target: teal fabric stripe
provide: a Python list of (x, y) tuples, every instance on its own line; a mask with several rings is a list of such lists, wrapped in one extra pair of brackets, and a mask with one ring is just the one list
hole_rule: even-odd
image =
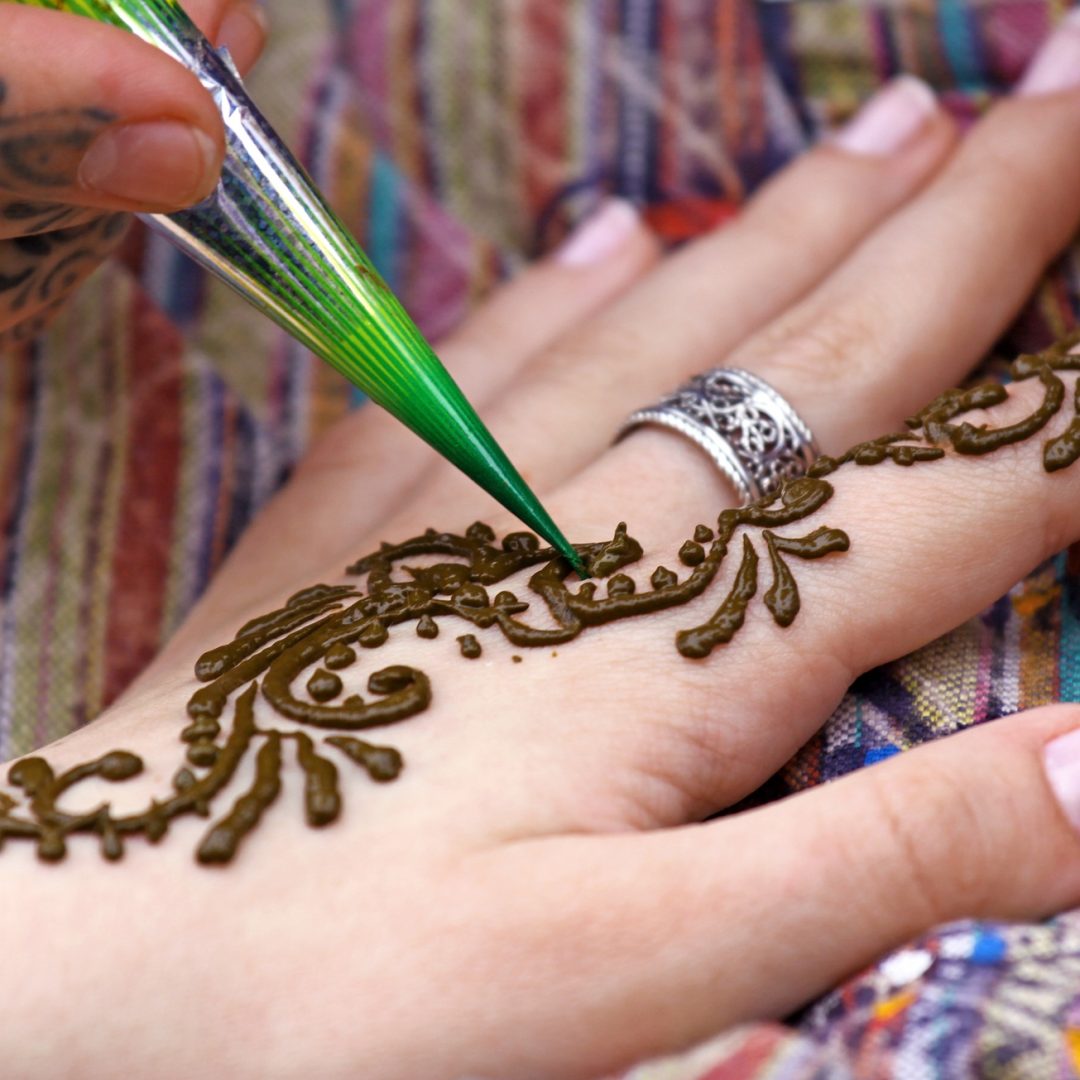
[(940, 0), (937, 11), (937, 20), (941, 41), (958, 89), (965, 92), (981, 90), (985, 84), (981, 51), (971, 8), (960, 0)]
[(1060, 607), (1061, 628), (1059, 646), (1059, 658), (1060, 700), (1068, 702), (1080, 702), (1080, 607), (1076, 602), (1080, 584), (1069, 577), (1067, 570), (1067, 553), (1063, 553), (1056, 558), (1056, 570), (1058, 578), (1062, 583), (1062, 597)]

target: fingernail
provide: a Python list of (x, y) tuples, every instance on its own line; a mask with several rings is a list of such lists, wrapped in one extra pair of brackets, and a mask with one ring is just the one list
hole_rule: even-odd
[(937, 100), (929, 86), (917, 77), (902, 75), (892, 80), (865, 104), (847, 124), (834, 136), (833, 144), (850, 153), (869, 156), (885, 156), (896, 152), (915, 137), (937, 111)]
[(599, 262), (616, 252), (639, 226), (640, 220), (638, 212), (630, 202), (617, 198), (611, 198), (576, 228), (555, 252), (555, 261), (565, 266), (582, 267)]
[(1077, 86), (1080, 82), (1080, 10), (1074, 8), (1061, 22), (1055, 31), (1040, 48), (1017, 87), (1017, 96), (1032, 96), (1057, 92)]
[(1049, 784), (1058, 802), (1069, 821), (1080, 831), (1080, 728), (1053, 740), (1045, 746), (1043, 754), (1044, 767)]
[(177, 121), (154, 121), (113, 126), (97, 137), (86, 152), (79, 167), (78, 180), (83, 189), (143, 206), (173, 209), (189, 205), (211, 190), (216, 175), (218, 154), (215, 142), (201, 130)]
[(267, 16), (260, 4), (242, 0), (230, 8), (222, 20), (217, 37), (218, 44), (228, 49), (237, 67), (243, 71), (252, 65), (264, 47), (269, 27)]

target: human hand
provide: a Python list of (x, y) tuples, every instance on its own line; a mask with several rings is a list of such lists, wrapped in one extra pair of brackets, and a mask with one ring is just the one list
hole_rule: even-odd
[[(224, 831), (179, 814), (159, 850), (131, 838), (120, 866), (102, 862), (91, 839), (70, 835), (68, 861), (43, 869), (14, 834), (0, 858), (6, 895), (20, 899), (1, 927), (10, 996), (4, 1061), (27, 1077), (78, 1060), (80, 1075), (107, 1074), (118, 1044), (132, 1073), (233, 1075), (587, 1077), (684, 1044), (748, 1017), (782, 1015), (905, 938), (957, 915), (1036, 918), (1080, 901), (1080, 842), (1076, 839), (1075, 708), (1044, 709), (962, 735), (781, 803), (702, 825), (695, 822), (755, 789), (821, 724), (856, 674), (924, 643), (984, 607), (1041, 560), (1080, 535), (1080, 467), (1045, 472), (1041, 444), (1069, 421), (1068, 405), (1042, 433), (980, 457), (953, 453), (911, 467), (845, 465), (828, 476), (828, 500), (787, 535), (826, 526), (848, 533), (851, 551), (795, 567), (803, 610), (785, 629), (758, 603), (733, 641), (699, 662), (678, 654), (674, 635), (715, 612), (737, 572), (742, 535), (696, 602), (592, 628), (555, 649), (511, 646), (497, 626), (476, 630), (483, 656), (464, 661), (453, 638), (470, 630), (468, 604), (439, 617), (440, 638), (418, 640), (414, 620), (388, 617), (389, 640), (338, 671), (338, 728), (357, 707), (367, 676), (394, 663), (424, 670), (434, 690), (430, 706), (393, 727), (358, 732), (405, 755), (402, 777), (385, 787), (369, 785), (317, 726), (290, 723), (263, 696), (252, 702), (261, 729), (232, 782), (206, 806), (219, 825), (251, 784), (256, 756), (285, 747), (280, 805), (268, 806), (266, 782), (253, 792), (263, 814), (225, 871), (196, 870), (190, 854)], [(803, 413), (828, 454), (889, 429), (966, 371), (1001, 330), (1080, 217), (1080, 101), (1076, 92), (1019, 97), (999, 107), (957, 147), (949, 123), (908, 86), (898, 104), (924, 123), (893, 153), (867, 154), (868, 131), (812, 153), (778, 178), (734, 225), (662, 261), (620, 208), (587, 243), (526, 274), (440, 350), (570, 536), (601, 540), (625, 516), (645, 555), (626, 568), (643, 594), (658, 561), (674, 568), (684, 538), (734, 501), (708, 460), (667, 432), (639, 431), (611, 450), (604, 444), (625, 413), (719, 361), (757, 370)], [(146, 760), (144, 776), (109, 785), (85, 780), (62, 798), (69, 809), (111, 800), (114, 817), (174, 796), (168, 781), (182, 760), (174, 717), (195, 690), (191, 659), (312, 581), (367, 583), (340, 573), (355, 557), (434, 525), (459, 531), (493, 508), (379, 414), (352, 417), (312, 456), (251, 531), (178, 638), (115, 711), (47, 753), (56, 771), (122, 746)], [(997, 427), (1034, 412), (1046, 386), (1026, 379), (984, 418)], [(341, 817), (314, 831), (302, 819), (327, 809), (328, 773), (310, 754), (340, 769)], [(532, 604), (517, 620), (554, 626), (524, 574), (494, 583)], [(248, 682), (274, 680), (260, 670), (243, 683), (223, 713), (219, 753), (243, 720)], [(295, 696), (316, 705), (302, 688), (322, 656), (295, 678)], [(739, 530), (764, 549), (759, 527)]]
[[(127, 32), (75, 15), (0, 1), (0, 344), (32, 337), (67, 296), (117, 245), (127, 223), (122, 211), (172, 212), (208, 196), (216, 182), (224, 151), (223, 125), (215, 104), (195, 76), (158, 49)], [(253, 0), (193, 0), (184, 7), (210, 39), (228, 46), (242, 71), (251, 66), (262, 47), (265, 35), (262, 10)]]

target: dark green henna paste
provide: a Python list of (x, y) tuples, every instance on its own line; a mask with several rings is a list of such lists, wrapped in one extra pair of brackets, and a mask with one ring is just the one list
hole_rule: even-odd
[(397, 778), (403, 767), (403, 760), (399, 752), (391, 747), (374, 745), (350, 736), (332, 736), (325, 739), (326, 743), (341, 750), (353, 761), (364, 768), (372, 779), (377, 782), (388, 782)]
[[(908, 430), (860, 443), (838, 457), (820, 457), (804, 477), (788, 481), (773, 497), (719, 514), (715, 529), (699, 524), (677, 553), (686, 578), (663, 566), (655, 567), (646, 586), (624, 571), (642, 558), (642, 548), (621, 522), (610, 541), (576, 546), (595, 580), (578, 584), (568, 564), (529, 532), (510, 533), (499, 543), (490, 527), (476, 522), (461, 535), (433, 530), (399, 544), (385, 544), (347, 570), (363, 580), (355, 585), (318, 585), (295, 594), (282, 608), (247, 622), (231, 641), (200, 656), (195, 675), (204, 682), (187, 704), (190, 723), (180, 732), (189, 763), (176, 772), (173, 792), (138, 814), (114, 815), (107, 803), (84, 813), (68, 813), (60, 804), (65, 793), (92, 776), (119, 783), (141, 773), (144, 765), (135, 755), (120, 750), (58, 775), (40, 756), (14, 763), (7, 777), (23, 799), (0, 793), (0, 840), (30, 840), (47, 862), (63, 858), (71, 834), (96, 834), (106, 859), (120, 858), (127, 837), (138, 835), (156, 843), (178, 816), (207, 816), (249, 753), (254, 753), (254, 781), (203, 838), (196, 855), (204, 865), (229, 862), (278, 796), (285, 749), (292, 748), (304, 780), (305, 818), (311, 826), (324, 827), (341, 817), (342, 795), (337, 765), (320, 751), (324, 747), (338, 751), (379, 784), (395, 780), (404, 768), (400, 752), (340, 732), (396, 724), (427, 709), (433, 690), (425, 673), (407, 665), (385, 667), (368, 675), (368, 699), (345, 691), (344, 671), (387, 642), (391, 627), (411, 622), (421, 639), (435, 640), (444, 618), (466, 624), (457, 640), (462, 656), (481, 656), (477, 631), (496, 630), (515, 648), (549, 647), (568, 642), (592, 627), (681, 606), (708, 590), (741, 531), (741, 560), (726, 595), (710, 619), (675, 635), (681, 655), (699, 660), (733, 639), (744, 624), (758, 593), (760, 541), (769, 559), (770, 583), (761, 600), (777, 625), (788, 628), (798, 616), (801, 598), (791, 560), (814, 560), (849, 550), (849, 537), (825, 525), (797, 537), (781, 532), (822, 510), (834, 493), (827, 478), (843, 467), (914, 466), (955, 454), (982, 455), (1034, 437), (1061, 411), (1066, 397), (1060, 371), (1080, 372), (1080, 359), (1069, 351), (1080, 339), (1076, 333), (1036, 356), (1021, 356), (1011, 368), (1014, 380), (1040, 379), (1044, 400), (1027, 418), (999, 427), (963, 421), (963, 415), (1000, 406), (1009, 396), (997, 383), (946, 392), (908, 421)], [(1080, 382), (1072, 395), (1073, 417), (1066, 428), (1044, 444), (1044, 468), (1053, 473), (1080, 459)], [(529, 601), (508, 590), (489, 591), (510, 576), (528, 570)], [(538, 625), (522, 618), (536, 602), (544, 613)], [(232, 723), (223, 742), (221, 720), (232, 700)], [(258, 690), (267, 719), (255, 722)], [(435, 558), (434, 565), (409, 565), (414, 560)]]
[(341, 798), (338, 783), (338, 770), (332, 762), (318, 754), (310, 737), (301, 732), (297, 734), (297, 760), (305, 775), (305, 816), (308, 824), (315, 827), (326, 825), (337, 819), (341, 808)]
[(482, 653), (482, 647), (473, 634), (467, 634), (458, 637), (457, 640), (459, 642), (461, 655), (468, 659), (476, 659), (480, 657)]

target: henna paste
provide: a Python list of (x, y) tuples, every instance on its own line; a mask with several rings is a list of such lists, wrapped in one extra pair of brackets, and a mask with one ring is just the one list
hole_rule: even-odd
[[(106, 859), (120, 858), (126, 838), (137, 834), (158, 842), (178, 815), (207, 815), (247, 754), (255, 752), (255, 780), (205, 835), (195, 854), (204, 865), (229, 862), (279, 795), (284, 751), (291, 748), (304, 778), (305, 820), (321, 828), (340, 818), (343, 804), (338, 767), (322, 750), (334, 750), (381, 784), (396, 779), (404, 768), (400, 752), (340, 732), (395, 724), (426, 710), (433, 692), (425, 673), (400, 664), (374, 671), (367, 680), (368, 701), (356, 693), (333, 705), (344, 692), (342, 672), (388, 640), (390, 627), (412, 622), (420, 639), (434, 640), (444, 619), (458, 620), (470, 628), (456, 638), (463, 657), (478, 657), (483, 647), (475, 632), (493, 629), (517, 648), (551, 647), (571, 640), (589, 628), (682, 605), (706, 592), (741, 532), (739, 565), (725, 596), (709, 619), (676, 635), (676, 648), (687, 658), (700, 660), (738, 634), (758, 594), (762, 569), (758, 541), (769, 557), (763, 605), (777, 625), (788, 628), (800, 613), (799, 591), (791, 560), (815, 560), (849, 550), (848, 535), (825, 525), (802, 535), (785, 535), (783, 531), (818, 512), (834, 494), (827, 477), (842, 467), (913, 466), (954, 454), (982, 455), (1035, 436), (1059, 413), (1066, 399), (1060, 371), (1080, 371), (1080, 359), (1068, 351), (1080, 338), (1078, 333), (1036, 356), (1021, 356), (1013, 365), (1014, 379), (1038, 378), (1044, 387), (1043, 401), (1026, 419), (997, 428), (958, 420), (965, 414), (1005, 402), (1008, 392), (996, 384), (946, 392), (907, 422), (910, 429), (858, 444), (840, 457), (819, 457), (804, 477), (788, 481), (775, 496), (719, 514), (715, 529), (701, 524), (677, 552), (687, 577), (659, 565), (645, 588), (624, 570), (641, 559), (642, 549), (621, 522), (610, 541), (576, 546), (593, 579), (571, 588), (572, 567), (530, 533), (514, 532), (498, 543), (490, 527), (476, 522), (462, 535), (435, 531), (381, 549), (347, 568), (362, 584), (306, 588), (279, 609), (242, 626), (232, 641), (205, 653), (196, 663), (196, 676), (205, 683), (188, 702), (189, 723), (181, 733), (189, 761), (173, 778), (174, 793), (136, 814), (114, 815), (107, 804), (85, 813), (69, 813), (59, 805), (64, 795), (85, 778), (123, 781), (143, 771), (141, 759), (120, 750), (56, 776), (45, 760), (33, 756), (12, 765), (7, 780), (22, 791), (22, 802), (0, 793), (0, 843), (7, 839), (31, 840), (44, 860), (62, 859), (69, 835), (97, 834)], [(1043, 467), (1053, 473), (1080, 459), (1080, 382), (1072, 398), (1074, 416), (1064, 431), (1044, 444)], [(490, 596), (489, 587), (529, 569), (529, 602), (507, 589)], [(295, 726), (256, 723), (255, 704), (260, 689), (266, 710)], [(222, 742), (220, 718), (236, 692), (229, 735)], [(522, 618), (538, 600), (545, 611), (540, 626)], [(409, 560), (434, 557), (444, 560), (417, 568)]]
[(460, 646), (460, 651), (462, 656), (468, 659), (476, 659), (480, 657), (482, 653), (482, 648), (475, 636), (471, 634), (467, 634), (456, 638)]

